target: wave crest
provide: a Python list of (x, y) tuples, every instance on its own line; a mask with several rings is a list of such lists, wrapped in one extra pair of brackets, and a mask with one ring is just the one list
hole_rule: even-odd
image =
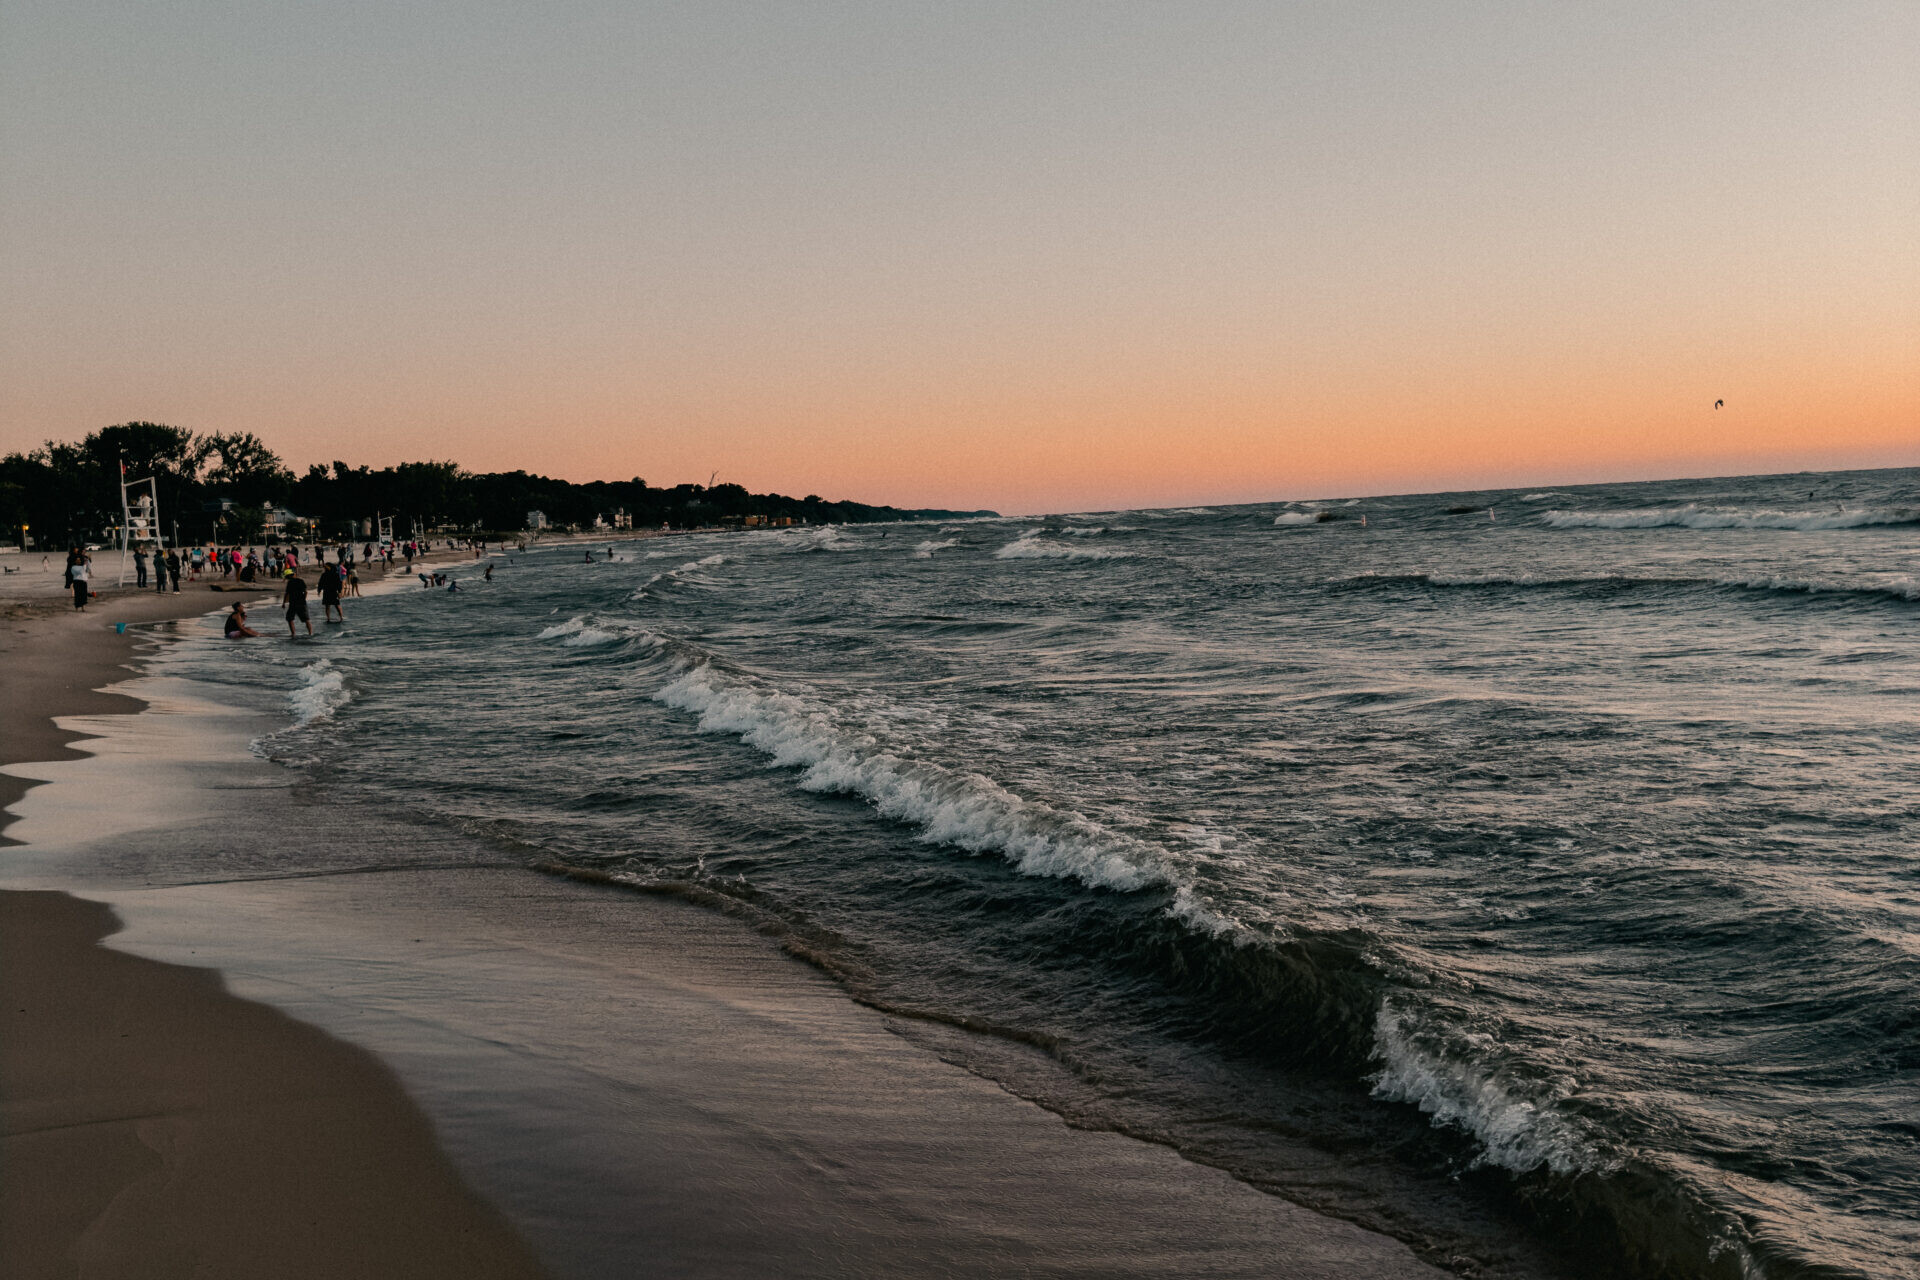
[(824, 704), (730, 679), (703, 662), (652, 695), (666, 705), (697, 714), (702, 731), (733, 734), (770, 757), (773, 766), (801, 769), (800, 786), (811, 791), (862, 795), (883, 816), (918, 827), (923, 842), (950, 845), (974, 853), (998, 852), (1024, 874), (1076, 880), (1090, 886), (1129, 892), (1167, 880), (1162, 851), (1073, 813), (1020, 797), (987, 778), (903, 758), (882, 748), (870, 735), (842, 730)]
[(299, 727), (330, 718), (353, 697), (346, 685), (344, 675), (327, 659), (323, 658), (301, 670), (302, 683), (288, 693), (288, 703)]
[(1545, 1167), (1559, 1174), (1604, 1170), (1612, 1164), (1580, 1131), (1574, 1121), (1556, 1111), (1549, 1100), (1527, 1098), (1519, 1088), (1471, 1060), (1439, 1048), (1407, 1015), (1384, 1002), (1376, 1018), (1373, 1055), (1382, 1065), (1369, 1079), (1374, 1097), (1416, 1105), (1437, 1126), (1450, 1126), (1472, 1134), (1481, 1148), (1475, 1164), (1493, 1165), (1519, 1174)]
[(1920, 508), (1865, 507), (1851, 510), (1803, 511), (1687, 506), (1606, 511), (1550, 510), (1542, 514), (1542, 522), (1553, 528), (1641, 529), (1667, 527), (1680, 527), (1704, 530), (1731, 529), (1819, 531), (1920, 522)]
[(994, 553), (997, 559), (1114, 559), (1131, 557), (1136, 553), (1124, 549), (1094, 545), (1067, 544), (1041, 536), (1044, 531), (1036, 529), (1003, 546)]

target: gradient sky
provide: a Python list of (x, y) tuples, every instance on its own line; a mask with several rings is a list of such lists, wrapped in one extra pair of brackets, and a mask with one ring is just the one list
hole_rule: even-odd
[(6, 0), (0, 22), (0, 450), (135, 419), (258, 433), (293, 463), (453, 458), (478, 471), (524, 467), (570, 478), (729, 479), (759, 490), (1021, 512), (1920, 462), (1920, 3), (1827, 3), (1425, 3), (849, 3), (167, 0)]

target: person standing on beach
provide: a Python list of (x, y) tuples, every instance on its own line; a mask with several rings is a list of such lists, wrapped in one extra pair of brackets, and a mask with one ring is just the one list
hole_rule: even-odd
[(180, 593), (181, 560), (177, 549), (168, 552), (165, 561), (168, 579), (173, 593)]
[(339, 612), (339, 621), (344, 623), (345, 619), (344, 609), (341, 603), (342, 582), (339, 567), (334, 564), (324, 564), (317, 581), (323, 605), (323, 621), (332, 621), (334, 612)]
[(296, 638), (295, 620), (305, 624), (308, 636), (313, 635), (307, 602), (308, 586), (303, 577), (290, 571), (285, 580), (283, 600), (290, 638)]
[(136, 589), (144, 589), (148, 584), (148, 554), (144, 545), (135, 549), (134, 556), (136, 575)]
[(82, 610), (86, 608), (91, 592), (90, 584), (91, 564), (90, 558), (76, 546), (70, 553), (67, 576), (72, 589), (75, 609)]
[(362, 595), (356, 568), (350, 564), (347, 571), (345, 582), (345, 595), (352, 598), (358, 598)]

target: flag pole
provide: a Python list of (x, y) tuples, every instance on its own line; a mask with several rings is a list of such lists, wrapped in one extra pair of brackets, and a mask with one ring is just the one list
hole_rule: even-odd
[(124, 586), (126, 581), (128, 564), (129, 542), (131, 528), (130, 511), (127, 497), (126, 470), (123, 454), (118, 460), (119, 486), (122, 509), (121, 542), (121, 558), (117, 585)]

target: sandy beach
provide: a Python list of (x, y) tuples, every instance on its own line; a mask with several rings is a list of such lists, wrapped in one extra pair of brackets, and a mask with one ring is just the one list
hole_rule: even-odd
[(318, 804), (289, 772), (246, 754), (257, 719), (198, 703), (167, 677), (138, 675), (141, 648), (210, 638), (142, 637), (225, 602), (203, 589), (176, 595), (107, 592), (85, 615), (33, 603), (11, 605), (0, 644), (9, 847), (0, 852), (7, 1027), (0, 1051), (0, 1230), (7, 1276), (463, 1275), (1437, 1276), (1401, 1243), (1268, 1195), (1147, 1141), (1079, 1128), (963, 1069), (966, 1034), (945, 1045), (902, 1029), (740, 923), (691, 905), (538, 874), (455, 832), (362, 825), (347, 804)]

